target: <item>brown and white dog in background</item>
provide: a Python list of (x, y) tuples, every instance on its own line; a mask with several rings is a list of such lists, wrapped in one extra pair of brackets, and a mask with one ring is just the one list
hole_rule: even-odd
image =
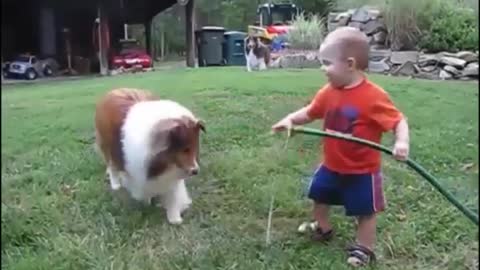
[(245, 51), (246, 63), (247, 71), (252, 71), (252, 69), (265, 70), (269, 65), (271, 59), (269, 47), (264, 44), (260, 41), (259, 37), (251, 36), (247, 36), (244, 42), (245, 46)]
[(95, 122), (96, 132), (96, 149), (105, 161), (112, 190), (119, 190), (122, 186), (127, 190), (133, 199), (144, 202), (149, 203), (153, 197), (160, 196), (162, 206), (166, 209), (168, 221), (172, 224), (182, 224), (182, 212), (188, 208), (192, 201), (188, 194), (185, 184), (185, 179), (197, 174), (199, 170), (198, 160), (200, 131), (205, 130), (203, 122), (195, 117), (191, 111), (174, 101), (159, 99), (147, 91), (132, 89), (116, 89), (109, 92), (98, 101), (96, 108)]

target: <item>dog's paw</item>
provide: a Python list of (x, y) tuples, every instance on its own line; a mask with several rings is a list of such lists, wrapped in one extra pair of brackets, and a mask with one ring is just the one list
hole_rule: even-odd
[(118, 191), (121, 187), (120, 183), (115, 182), (111, 182), (110, 185), (112, 190), (114, 191)]
[(178, 225), (182, 223), (183, 222), (183, 218), (181, 216), (180, 211), (167, 211), (167, 219), (170, 224), (174, 225)]
[(171, 217), (173, 218), (168, 217), (168, 222), (172, 225), (179, 225), (183, 223), (183, 218), (179, 216), (177, 217)]
[(109, 181), (110, 183), (111, 190), (116, 191), (120, 189), (121, 188), (121, 184), (119, 180), (116, 175), (113, 174), (110, 168), (107, 168), (106, 173), (106, 177)]

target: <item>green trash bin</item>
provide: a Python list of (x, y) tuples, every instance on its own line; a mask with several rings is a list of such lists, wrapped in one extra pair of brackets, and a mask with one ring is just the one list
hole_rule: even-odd
[(203, 27), (199, 30), (196, 31), (196, 39), (198, 54), (198, 64), (203, 67), (206, 66), (219, 65), (223, 65), (223, 45), (224, 37), (223, 37), (225, 30), (223, 27), (217, 27), (211, 26), (209, 27)]
[(244, 46), (244, 42), (247, 35), (245, 32), (233, 31), (229, 31), (224, 33), (224, 40), (223, 53), (224, 61), (226, 65), (235, 66), (242, 66), (246, 65), (245, 53)]

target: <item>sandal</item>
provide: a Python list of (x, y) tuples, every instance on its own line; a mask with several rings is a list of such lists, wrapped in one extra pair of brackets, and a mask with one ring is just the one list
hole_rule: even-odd
[(358, 267), (365, 266), (371, 262), (374, 262), (376, 259), (374, 252), (362, 245), (358, 244), (350, 245), (347, 249), (348, 256), (347, 263), (351, 265), (351, 266)]
[(316, 229), (312, 231), (311, 238), (313, 241), (322, 242), (327, 242), (331, 240), (333, 238), (334, 234), (334, 233), (333, 229), (329, 230), (330, 231), (325, 232), (319, 227), (316, 228)]

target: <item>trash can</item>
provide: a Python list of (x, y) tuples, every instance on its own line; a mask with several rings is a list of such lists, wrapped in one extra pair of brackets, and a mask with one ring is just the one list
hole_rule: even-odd
[(223, 37), (225, 30), (223, 27), (218, 27), (210, 26), (208, 27), (202, 27), (201, 29), (196, 31), (196, 39), (198, 55), (198, 62), (199, 66), (223, 65), (223, 43), (224, 37)]
[(233, 31), (229, 31), (224, 33), (224, 43), (223, 50), (224, 64), (232, 66), (242, 66), (246, 64), (244, 45), (244, 42), (247, 35), (245, 32)]

